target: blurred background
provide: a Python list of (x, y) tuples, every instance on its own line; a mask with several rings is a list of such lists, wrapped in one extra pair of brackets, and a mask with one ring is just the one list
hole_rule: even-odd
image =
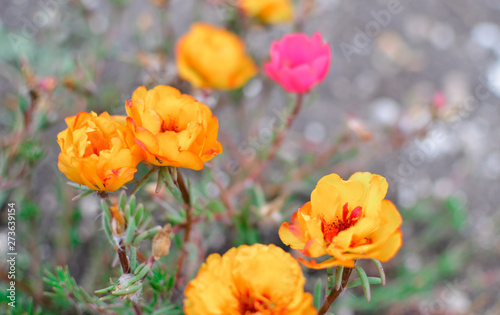
[[(236, 215), (231, 229), (213, 221), (200, 224), (194, 236), (189, 265), (192, 277), (208, 253), (222, 253), (232, 246), (254, 242), (282, 244), (277, 233), (279, 225), (307, 200), (318, 179), (334, 171), (346, 179), (357, 170), (381, 174), (389, 180), (388, 198), (396, 204), (403, 217), (404, 245), (396, 257), (384, 265), (389, 279), (386, 287), (374, 287), (372, 301), (367, 303), (359, 289), (350, 290), (334, 303), (334, 314), (500, 314), (500, 211), (500, 106), (500, 1), (494, 0), (382, 0), (296, 0), (296, 14), (303, 18), (303, 31), (310, 34), (318, 30), (331, 45), (333, 56), (328, 78), (306, 96), (306, 105), (291, 129), (278, 156), (259, 182), (246, 186), (236, 199)], [(0, 4), (0, 176), (1, 289), (6, 293), (7, 202), (17, 203), (17, 267), (19, 315), (43, 309), (43, 313), (74, 314), (71, 303), (54, 304), (42, 292), (47, 289), (41, 279), (45, 271), (66, 265), (79, 285), (91, 292), (108, 284), (114, 252), (100, 229), (98, 197), (90, 196), (72, 203), (76, 192), (66, 184), (67, 179), (57, 168), (57, 133), (66, 128), (64, 118), (85, 110), (125, 115), (124, 105), (137, 86), (173, 85), (210, 106), (220, 122), (219, 137), (225, 152), (201, 172), (187, 172), (206, 211), (214, 214), (225, 204), (220, 201), (236, 182), (244, 181), (245, 169), (269, 148), (276, 123), (284, 120), (291, 98), (265, 75), (261, 66), (268, 60), (270, 43), (300, 27), (300, 22), (268, 26), (240, 20), (232, 1), (186, 0), (39, 0), (6, 0)], [(228, 92), (196, 90), (178, 77), (175, 62), (175, 44), (194, 21), (207, 21), (239, 33), (261, 72), (240, 90)], [(168, 209), (169, 196), (166, 191), (154, 196), (154, 183), (139, 196), (156, 221), (165, 223), (175, 215)], [(304, 270), (308, 279), (306, 289), (311, 291), (317, 278), (324, 277), (324, 271)], [(183, 293), (174, 292), (174, 301), (181, 302)], [(368, 273), (377, 273), (370, 264), (364, 264)], [(7, 301), (3, 292), (0, 299), (5, 308)]]

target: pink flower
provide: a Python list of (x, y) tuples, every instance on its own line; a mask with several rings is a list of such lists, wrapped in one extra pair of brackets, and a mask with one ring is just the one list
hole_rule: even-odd
[(435, 107), (439, 109), (444, 107), (446, 104), (446, 98), (445, 94), (441, 91), (436, 91), (432, 99), (432, 103)]
[(309, 39), (306, 34), (298, 33), (285, 35), (279, 42), (275, 41), (272, 43), (270, 53), (272, 60), (265, 65), (265, 71), (269, 77), (280, 84), (286, 91), (298, 93), (304, 93), (310, 90), (314, 86), (325, 78), (329, 69), (331, 57), (331, 53), (329, 45), (323, 42), (321, 34), (317, 32)]

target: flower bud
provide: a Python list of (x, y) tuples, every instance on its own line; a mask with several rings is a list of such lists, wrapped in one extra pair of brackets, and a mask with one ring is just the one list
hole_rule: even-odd
[(349, 129), (351, 131), (359, 138), (362, 140), (367, 141), (371, 139), (373, 135), (372, 134), (366, 127), (364, 123), (360, 120), (356, 118), (351, 117), (347, 119), (347, 126)]
[(50, 93), (56, 88), (57, 84), (57, 82), (55, 78), (50, 76), (49, 76), (42, 78), (38, 83), (38, 87), (44, 91), (48, 93)]
[(166, 224), (161, 231), (158, 232), (154, 237), (152, 243), (152, 252), (155, 260), (159, 260), (162, 256), (165, 256), (169, 254), (171, 244), (170, 235), (172, 231), (172, 228), (170, 224)]
[(112, 215), (111, 222), (111, 231), (113, 236), (117, 237), (121, 235), (125, 232), (127, 225), (126, 219), (124, 216), (122, 211), (118, 209), (117, 205), (113, 205), (110, 209)]

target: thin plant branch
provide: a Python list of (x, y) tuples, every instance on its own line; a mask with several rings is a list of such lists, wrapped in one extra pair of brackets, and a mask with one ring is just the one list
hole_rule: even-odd
[(124, 248), (121, 240), (120, 242), (116, 248), (116, 249), (119, 259), (122, 269), (123, 273), (131, 273), (129, 261), (127, 256), (125, 246)]
[(351, 268), (344, 268), (344, 270), (342, 276), (341, 284), (339, 288), (334, 288), (325, 300), (318, 313), (318, 315), (322, 315), (326, 313), (330, 308), (332, 304), (344, 290), (346, 287), (350, 276), (353, 269)]
[(157, 170), (157, 169), (158, 168), (154, 167), (149, 170), (137, 184), (131, 192), (130, 194), (132, 195), (136, 193), (149, 179)]
[(236, 195), (240, 193), (245, 187), (248, 182), (253, 182), (257, 180), (270, 163), (275, 157), (279, 151), (281, 147), (286, 135), (291, 127), (302, 107), (304, 98), (304, 94), (300, 92), (297, 96), (296, 102), (294, 108), (292, 112), (288, 117), (285, 124), (284, 128), (278, 133), (274, 140), (268, 153), (264, 159), (250, 172), (246, 179), (235, 184), (228, 192), (232, 195)]
[(186, 211), (186, 221), (184, 226), (185, 228), (183, 243), (183, 247), (181, 250), (181, 254), (179, 258), (177, 266), (178, 266), (175, 278), (176, 280), (175, 285), (178, 286), (179, 280), (182, 274), (182, 271), (185, 259), (187, 255), (187, 251), (184, 245), (189, 241), (191, 232), (192, 220), (192, 211), (191, 198), (190, 193), (183, 176), (181, 172), (178, 169), (177, 174), (177, 179), (175, 182), (181, 192), (182, 197), (185, 205)]

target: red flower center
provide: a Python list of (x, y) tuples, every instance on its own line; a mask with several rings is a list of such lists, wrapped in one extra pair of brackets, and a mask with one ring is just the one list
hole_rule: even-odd
[(271, 314), (275, 314), (280, 312), (282, 307), (277, 305), (271, 301), (271, 297), (264, 293), (261, 298), (250, 295), (252, 294), (248, 292), (240, 297), (240, 301), (239, 310), (240, 314), (250, 315), (251, 314), (260, 314), (264, 315)]
[(169, 115), (168, 120), (169, 118), (168, 122), (165, 120), (162, 121), (161, 127), (160, 131), (163, 133), (167, 131), (169, 131), (180, 132), (179, 127), (176, 123), (175, 119), (172, 119)]
[(332, 242), (333, 238), (339, 234), (340, 232), (345, 230), (353, 226), (358, 222), (361, 217), (362, 211), (362, 207), (358, 206), (351, 211), (349, 216), (348, 202), (343, 207), (343, 215), (341, 220), (337, 215), (335, 220), (331, 223), (326, 222), (322, 216), (321, 219), (321, 228), (324, 236), (324, 240), (329, 244)]

